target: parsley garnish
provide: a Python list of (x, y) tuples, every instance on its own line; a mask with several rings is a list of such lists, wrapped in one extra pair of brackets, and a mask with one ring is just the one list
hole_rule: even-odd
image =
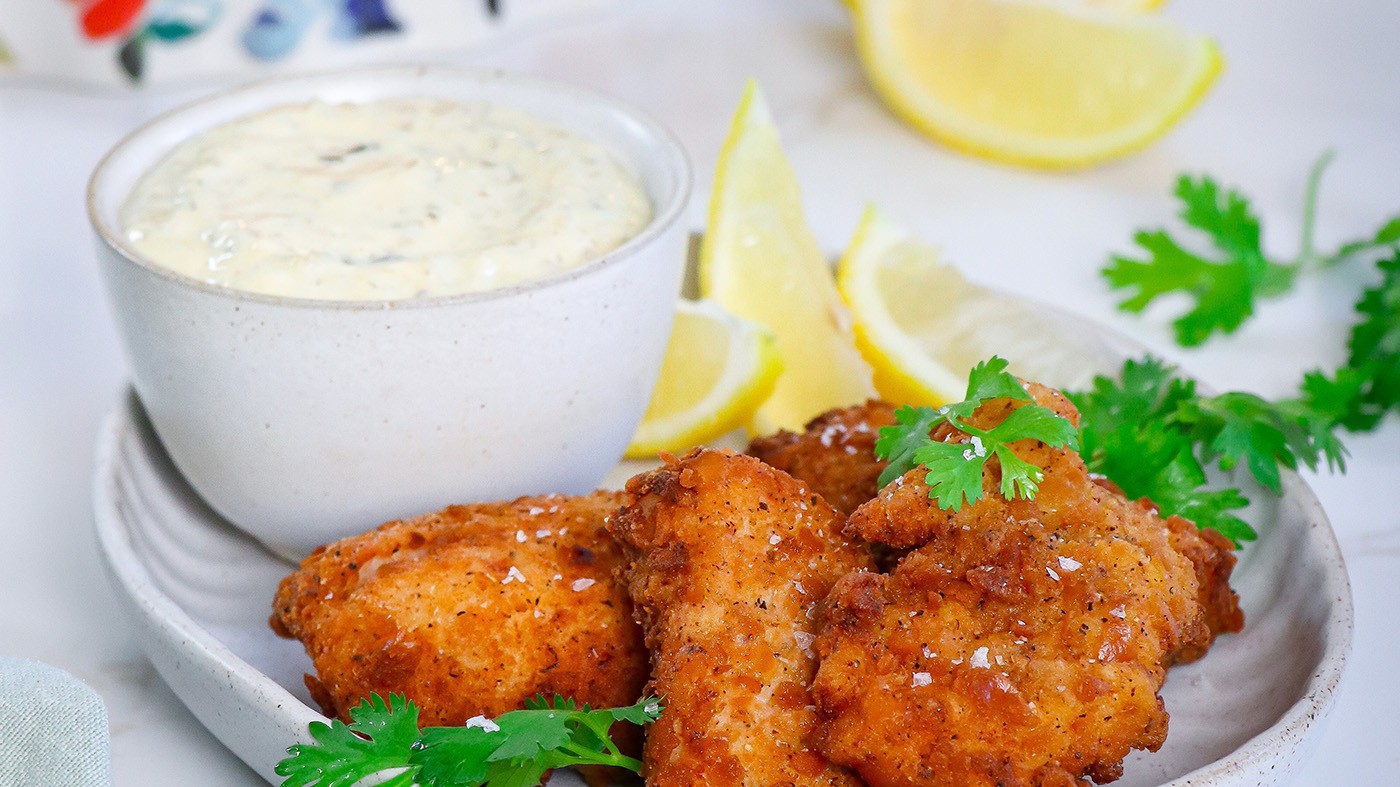
[[(958, 511), (965, 504), (974, 504), (983, 497), (982, 471), (988, 458), (995, 455), (1001, 464), (1001, 494), (1007, 498), (1033, 499), (1043, 478), (1043, 470), (1015, 455), (1008, 445), (1018, 440), (1035, 439), (1054, 447), (1069, 446), (1077, 449), (1076, 432), (1072, 424), (1051, 410), (1035, 403), (1019, 379), (1007, 372), (1008, 361), (995, 356), (971, 369), (965, 400), (938, 408), (903, 406), (896, 411), (894, 425), (881, 428), (875, 448), (876, 456), (889, 462), (877, 481), (882, 487), (920, 464), (928, 470), (926, 481), (940, 508)], [(1012, 411), (1003, 421), (987, 430), (966, 423), (984, 402), (1001, 398), (1030, 402)], [(951, 443), (934, 440), (930, 431), (944, 422), (971, 437), (968, 443)]]
[(1184, 293), (1194, 300), (1194, 307), (1174, 322), (1177, 341), (1184, 346), (1200, 345), (1216, 332), (1232, 333), (1253, 313), (1255, 301), (1260, 295), (1280, 293), (1289, 288), (1298, 268), (1269, 261), (1261, 249), (1260, 223), (1244, 197), (1234, 190), (1222, 190), (1211, 177), (1193, 178), (1187, 175), (1180, 176), (1174, 194), (1182, 204), (1182, 221), (1207, 235), (1217, 254), (1214, 259), (1191, 251), (1163, 229), (1137, 232), (1133, 241), (1147, 253), (1145, 260), (1116, 255), (1103, 273), (1113, 288), (1138, 290), (1119, 305), (1122, 309), (1139, 313), (1158, 298), (1169, 293)]
[[(1201, 427), (1209, 431), (1212, 420), (1271, 423), (1253, 438), (1227, 426), (1208, 436), (1207, 445), (1219, 445), (1223, 457), (1264, 455), (1307, 457), (1313, 444), (1320, 449), (1330, 465), (1338, 465), (1342, 454), (1330, 432), (1337, 424), (1351, 431), (1370, 431), (1392, 410), (1400, 411), (1400, 216), (1390, 218), (1370, 236), (1342, 244), (1331, 255), (1317, 252), (1313, 239), (1321, 175), (1332, 158), (1330, 151), (1313, 166), (1305, 193), (1302, 241), (1298, 257), (1289, 263), (1267, 259), (1260, 245), (1260, 222), (1241, 193), (1221, 188), (1210, 177), (1180, 177), (1175, 193), (1183, 205), (1182, 220), (1208, 237), (1216, 253), (1214, 259), (1192, 252), (1164, 230), (1137, 233), (1135, 240), (1149, 254), (1143, 260), (1118, 255), (1102, 272), (1113, 288), (1136, 289), (1119, 307), (1138, 313), (1164, 294), (1186, 294), (1195, 306), (1174, 322), (1176, 340), (1184, 346), (1199, 345), (1216, 333), (1233, 333), (1252, 313), (1257, 299), (1284, 294), (1303, 270), (1325, 268), (1362, 257), (1375, 259), (1382, 281), (1364, 292), (1356, 306), (1358, 321), (1351, 330), (1347, 363), (1330, 375), (1319, 370), (1308, 373), (1301, 382), (1299, 399), (1273, 406), (1243, 393), (1214, 403), (1230, 413), (1216, 412)], [(1240, 447), (1241, 440), (1273, 440), (1274, 450), (1249, 452)], [(1270, 461), (1250, 466), (1262, 482), (1270, 484)], [(1281, 440), (1291, 448), (1281, 452), (1276, 445)]]
[(1307, 374), (1302, 385), (1304, 398), (1316, 409), (1333, 414), (1336, 421), (1351, 431), (1367, 431), (1374, 428), (1390, 409), (1400, 411), (1400, 251), (1376, 264), (1382, 275), (1380, 283), (1364, 291), (1355, 308), (1360, 318), (1352, 329), (1348, 343), (1348, 360), (1331, 378), (1317, 371)]
[(1183, 346), (1199, 346), (1217, 333), (1232, 334), (1252, 315), (1258, 299), (1281, 296), (1291, 288), (1298, 274), (1308, 267), (1333, 265), (1373, 251), (1393, 248), (1400, 244), (1400, 217), (1389, 219), (1373, 236), (1343, 244), (1331, 255), (1318, 254), (1313, 243), (1317, 197), (1322, 174), (1332, 157), (1329, 150), (1313, 167), (1305, 193), (1303, 231), (1300, 253), (1295, 260), (1269, 259), (1261, 245), (1261, 222), (1242, 193), (1221, 186), (1210, 176), (1180, 175), (1173, 193), (1181, 204), (1181, 220), (1207, 238), (1214, 253), (1199, 253), (1164, 229), (1137, 232), (1133, 240), (1146, 255), (1140, 258), (1116, 254), (1102, 272), (1112, 288), (1135, 291), (1118, 305), (1125, 311), (1140, 312), (1159, 298), (1171, 294), (1184, 294), (1194, 306), (1173, 322), (1176, 341)]
[(1258, 536), (1250, 526), (1231, 512), (1249, 505), (1240, 489), (1208, 490), (1205, 468), (1214, 463), (1225, 471), (1242, 464), (1264, 487), (1281, 494), (1281, 468), (1296, 469), (1300, 464), (1315, 469), (1324, 462), (1333, 469), (1344, 469), (1345, 449), (1333, 433), (1334, 418), (1307, 397), (1274, 403), (1249, 393), (1232, 392), (1214, 396), (1199, 396), (1194, 382), (1177, 377), (1175, 369), (1151, 357), (1125, 362), (1118, 380), (1098, 375), (1089, 391), (1067, 393), (1081, 413), (1080, 432), (1081, 453), (1089, 469), (1112, 480), (1131, 498), (1147, 497), (1166, 515), (1179, 515), (1204, 528), (1213, 528), (1239, 545)]
[(640, 771), (641, 762), (620, 752), (608, 733), (617, 721), (643, 725), (656, 721), (663, 709), (660, 699), (647, 698), (630, 707), (595, 710), (559, 696), (550, 701), (541, 696), (527, 701), (525, 710), (508, 712), (491, 721), (476, 718), (463, 727), (431, 727), (418, 731), (418, 708), (400, 694), (391, 694), (387, 703), (375, 693), (350, 710), (352, 724), (312, 722), (310, 729), (314, 744), (295, 744), (288, 749), (289, 756), (277, 764), (274, 771), (285, 778), (283, 787), (350, 787), (369, 777), (397, 771), (378, 784), (394, 787), (528, 787), (539, 784), (547, 770), (576, 765), (606, 765)]

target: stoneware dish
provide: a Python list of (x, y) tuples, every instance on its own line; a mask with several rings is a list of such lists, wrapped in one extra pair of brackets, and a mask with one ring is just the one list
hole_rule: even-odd
[[(321, 718), (301, 679), (313, 667), (298, 642), (278, 639), (266, 625), (276, 584), (294, 568), (224, 522), (185, 483), (155, 438), (135, 397), (128, 397), (107, 420), (98, 451), (95, 493), (96, 533), (119, 595), (133, 616), (138, 639), (160, 673), (194, 715), (262, 777), (277, 782), (273, 769), (291, 743), (308, 740), (307, 723)], [(1352, 640), (1352, 603), (1346, 573), (1334, 535), (1313, 493), (1301, 479), (1287, 472), (1281, 499), (1256, 488), (1246, 488), (1254, 503), (1245, 513), (1262, 536), (1243, 551), (1234, 578), (1248, 620), (1242, 633), (1222, 637), (1203, 660), (1171, 669), (1163, 694), (1171, 718), (1169, 736), (1160, 752), (1134, 752), (1117, 787), (1250, 787), (1283, 784), (1311, 750), (1333, 703)], [(1044, 324), (1107, 370), (1117, 368), (1123, 355), (1140, 355), (1141, 349), (1082, 320), (1047, 310)], [(615, 487), (647, 465), (631, 461), (615, 468), (605, 483)], [(581, 785), (569, 773), (550, 785)]]
[[(161, 441), (182, 474), (214, 510), (276, 551), (292, 556), (381, 522), (456, 502), (592, 489), (618, 460), (643, 412), (663, 355), (684, 264), (685, 229), (680, 222), (691, 186), (690, 168), (678, 141), (660, 126), (609, 99), (573, 87), (514, 75), (433, 66), (378, 68), (264, 82), (188, 105), (151, 122), (119, 143), (98, 166), (89, 185), (89, 213), (99, 240), (99, 260), (132, 369), (133, 383)], [(313, 100), (352, 102), (416, 95), (491, 101), (525, 110), (607, 146), (637, 177), (653, 202), (653, 220), (637, 236), (599, 260), (540, 282), (482, 293), (391, 302), (337, 302), (247, 294), (175, 274), (144, 258), (124, 241), (117, 212), (137, 179), (176, 144), (212, 126), (277, 105)]]

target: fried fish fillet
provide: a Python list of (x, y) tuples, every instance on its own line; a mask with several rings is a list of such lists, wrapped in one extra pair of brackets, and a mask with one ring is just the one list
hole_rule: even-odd
[(887, 464), (875, 457), (874, 449), (880, 427), (894, 424), (894, 406), (883, 401), (871, 400), (864, 404), (831, 410), (811, 420), (800, 434), (784, 430), (772, 435), (754, 439), (748, 449), (748, 453), (804, 482), (843, 514), (848, 515), (865, 502), (873, 498), (878, 490), (878, 477)]
[[(808, 484), (839, 510), (848, 515), (878, 494), (878, 477), (887, 464), (875, 457), (874, 448), (880, 428), (894, 423), (894, 405), (872, 399), (864, 404), (829, 411), (811, 420), (801, 434), (785, 431), (752, 440), (748, 453)], [(1236, 560), (1230, 540), (1210, 529), (1203, 530), (1179, 517), (1167, 518), (1173, 546), (1191, 561), (1196, 570), (1199, 598), (1205, 609), (1212, 638), (1202, 647), (1183, 647), (1174, 658), (1177, 663), (1193, 660), (1204, 654), (1216, 634), (1241, 631), (1243, 616), (1229, 581)], [(1073, 408), (1056, 392), (1044, 387), (1037, 389), (1063, 416)], [(876, 546), (881, 565), (893, 565), (892, 555)], [(1095, 482), (1120, 495), (1122, 491), (1106, 479), (1095, 477)], [(1151, 503), (1144, 499), (1137, 504), (1155, 510)]]
[(644, 756), (648, 784), (657, 787), (700, 785), (834, 785), (857, 787), (861, 782), (844, 769), (829, 764), (807, 741), (817, 722), (808, 687), (817, 663), (811, 646), (821, 617), (821, 600), (839, 576), (871, 566), (865, 549), (842, 536), (843, 517), (803, 484), (753, 458), (725, 451), (698, 449), (680, 460), (669, 458), (665, 467), (630, 479), (626, 507), (608, 522), (611, 532), (624, 545), (629, 561), (624, 573), (652, 652), (653, 680), (649, 691), (664, 697), (668, 706), (660, 720), (648, 730)]
[[(984, 498), (956, 512), (942, 510), (930, 498), (922, 469), (911, 470), (850, 516), (851, 535), (913, 549), (889, 575), (854, 573), (837, 584), (828, 600), (828, 616), (817, 646), (822, 663), (812, 689), (823, 720), (818, 746), (832, 761), (851, 766), (873, 787), (900, 785), (1076, 785), (1109, 781), (1121, 775), (1121, 761), (1134, 748), (1157, 750), (1166, 736), (1168, 716), (1157, 693), (1176, 654), (1195, 652), (1207, 645), (1211, 636), (1199, 598), (1196, 567), (1172, 545), (1172, 528), (1151, 510), (1095, 484), (1077, 453), (1029, 440), (1012, 445), (1016, 455), (1043, 468), (1045, 474), (1035, 501), (1007, 500), (999, 494), (1000, 468), (994, 457), (984, 471)], [(985, 428), (1000, 422), (1019, 402), (998, 399), (983, 406), (971, 424)], [(1035, 401), (1077, 421), (1073, 405), (1051, 389), (1029, 385)], [(967, 435), (945, 426), (934, 437), (952, 442), (968, 442)]]
[[(1203, 657), (1219, 634), (1239, 632), (1243, 629), (1245, 618), (1239, 604), (1239, 598), (1229, 581), (1237, 560), (1232, 542), (1215, 530), (1198, 528), (1194, 523), (1179, 516), (1169, 516), (1165, 521), (1173, 548), (1192, 562), (1198, 583), (1198, 599), (1204, 610), (1209, 635), (1205, 642), (1196, 644), (1186, 643), (1173, 654), (1172, 663), (1186, 663)], [(1137, 501), (1137, 505), (1152, 512), (1157, 513), (1155, 505), (1145, 498)]]
[(491, 717), (519, 708), (531, 695), (558, 693), (597, 707), (628, 705), (639, 698), (648, 673), (646, 653), (626, 590), (613, 574), (623, 558), (602, 522), (620, 506), (621, 492), (599, 492), (584, 497), (544, 496), (505, 502), (450, 507), (439, 512), (390, 524), (318, 549), (279, 584), (270, 625), (279, 633), (301, 639), (315, 666), (318, 677), (306, 676), (308, 687), (328, 713), (346, 720), (349, 709), (370, 693), (402, 692), (419, 706), (423, 725), (459, 725), (478, 714)]

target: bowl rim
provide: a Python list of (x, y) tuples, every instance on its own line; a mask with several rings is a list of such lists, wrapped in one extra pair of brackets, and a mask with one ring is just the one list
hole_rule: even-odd
[[(103, 154), (88, 179), (85, 196), (88, 221), (102, 243), (124, 261), (160, 278), (188, 288), (236, 302), (300, 308), (345, 311), (382, 311), (388, 309), (420, 309), (503, 299), (560, 286), (617, 265), (652, 246), (678, 222), (686, 210), (693, 190), (693, 168), (683, 145), (672, 130), (628, 104), (600, 92), (563, 81), (507, 70), (424, 63), (405, 65), (378, 65), (315, 71), (261, 79), (207, 95), (158, 114), (124, 135)], [(350, 82), (360, 78), (419, 80), (431, 73), (470, 81), (503, 83), (513, 89), (580, 100), (616, 114), (639, 126), (664, 151), (666, 167), (676, 174), (675, 187), (653, 206), (653, 215), (646, 225), (636, 234), (617, 247), (592, 260), (545, 277), (496, 288), (444, 295), (395, 299), (351, 300), (278, 295), (243, 290), (202, 280), (172, 270), (128, 245), (121, 232), (106, 220), (98, 206), (98, 193), (114, 162), (126, 155), (133, 143), (205, 107), (285, 86), (305, 83), (309, 93), (304, 100), (314, 100), (317, 87), (336, 80)], [(200, 129), (169, 146), (168, 150), (213, 126)], [(264, 109), (281, 106), (288, 102), (277, 102)]]

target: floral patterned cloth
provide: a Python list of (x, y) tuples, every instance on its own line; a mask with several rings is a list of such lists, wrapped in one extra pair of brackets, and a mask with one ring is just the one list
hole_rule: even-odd
[(244, 73), (254, 74), (281, 66), (326, 67), (479, 43), (504, 30), (538, 19), (608, 6), (608, 0), (0, 0), (0, 74), (15, 73), (114, 84), (161, 82), (192, 77)]

